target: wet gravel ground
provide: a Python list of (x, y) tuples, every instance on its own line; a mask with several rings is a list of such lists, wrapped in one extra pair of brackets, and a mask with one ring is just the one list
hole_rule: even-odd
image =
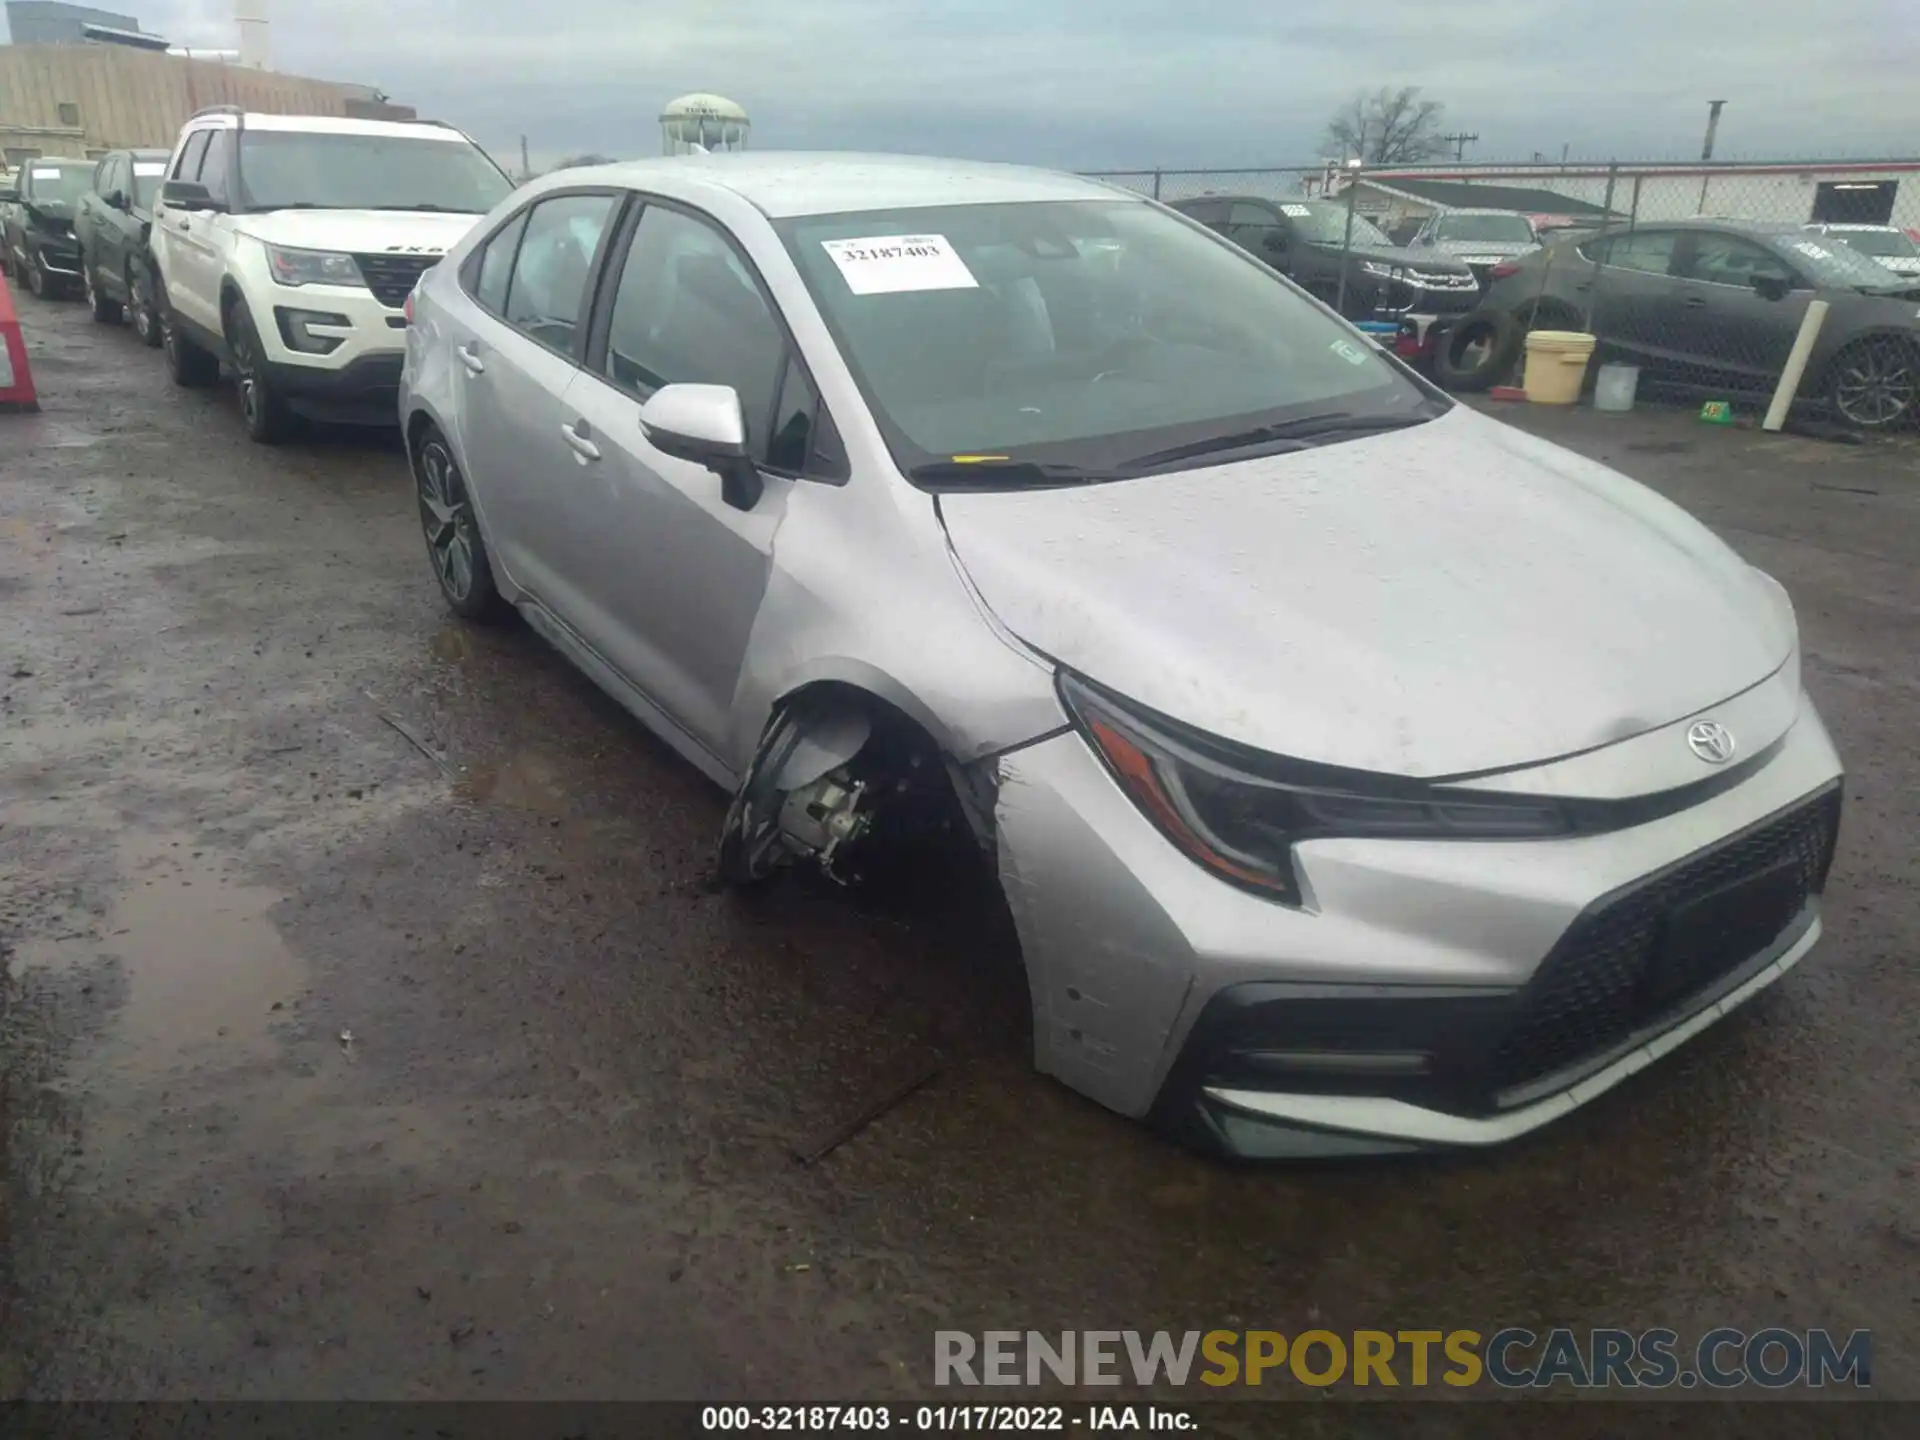
[[(748, 905), (705, 884), (724, 799), (522, 629), (473, 630), (444, 616), (425, 563), (402, 458), (387, 437), (328, 431), (275, 453), (245, 442), (230, 392), (177, 392), (130, 333), (21, 297), (46, 413), (0, 422), (0, 1119), (5, 1131), (0, 1397), (910, 1397), (928, 1390), (934, 1328), (1497, 1328), (1500, 1324), (1873, 1329), (1879, 1391), (1920, 1398), (1920, 976), (1913, 837), (1920, 832), (1920, 486), (1913, 448), (1842, 446), (1704, 427), (1677, 414), (1513, 416), (1663, 489), (1785, 582), (1801, 607), (1807, 675), (1852, 772), (1824, 946), (1741, 1015), (1529, 1144), (1464, 1160), (1245, 1171), (1193, 1158), (1029, 1071), (1016, 955), (968, 901), (863, 915), (804, 885)], [(939, 1076), (814, 1167), (789, 1154), (937, 1055)]]

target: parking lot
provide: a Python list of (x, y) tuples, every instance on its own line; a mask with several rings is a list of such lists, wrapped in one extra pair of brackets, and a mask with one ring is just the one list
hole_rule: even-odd
[[(1920, 448), (1840, 445), (1705, 426), (1685, 413), (1497, 412), (1647, 482), (1691, 509), (1793, 592), (1806, 638), (1806, 679), (1851, 770), (1823, 947), (1737, 1017), (1525, 1145), (1447, 1161), (1243, 1170), (1195, 1158), (1030, 1071), (1020, 962), (999, 928), (951, 898), (861, 912), (798, 882), (751, 903), (712, 890), (707, 869), (726, 800), (524, 629), (474, 630), (447, 618), (428, 569), (398, 441), (376, 432), (323, 431), (278, 451), (246, 443), (231, 390), (177, 391), (131, 333), (95, 326), (82, 306), (19, 300), (45, 413), (0, 417), (0, 945), (0, 1116), (7, 1184), (0, 1206), (0, 1396), (885, 1398), (926, 1392), (935, 1328), (1392, 1328), (1817, 1326), (1873, 1330), (1877, 1391), (1920, 1399), (1920, 909), (1912, 838), (1920, 832)], [(792, 1155), (933, 1065), (935, 1077), (811, 1166)]]

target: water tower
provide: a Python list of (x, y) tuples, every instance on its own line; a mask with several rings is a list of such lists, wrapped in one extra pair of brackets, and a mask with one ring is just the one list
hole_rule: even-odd
[(750, 124), (746, 111), (735, 102), (714, 94), (692, 93), (668, 102), (661, 116), (663, 153), (669, 155), (693, 153), (696, 146), (709, 152), (746, 150)]

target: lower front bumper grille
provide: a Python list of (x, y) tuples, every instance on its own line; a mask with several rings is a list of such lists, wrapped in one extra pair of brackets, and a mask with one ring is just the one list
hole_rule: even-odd
[(1521, 994), (1521, 1013), (1494, 1052), (1493, 1082), (1504, 1091), (1559, 1072), (1608, 1050), (1670, 1010), (1678, 1009), (1771, 944), (1824, 888), (1837, 836), (1842, 792), (1837, 784), (1800, 805), (1589, 907), (1567, 930)]
[(1196, 1019), (1153, 1107), (1156, 1122), (1207, 1149), (1221, 1144), (1203, 1095), (1210, 1088), (1255, 1092), (1380, 1097), (1463, 1117), (1494, 1117), (1566, 1088), (1744, 984), (1813, 925), (1837, 838), (1842, 791), (1839, 781), (1784, 810), (1597, 901), (1574, 920), (1526, 985), (1512, 992), (1471, 994), (1357, 987), (1351, 993), (1309, 992), (1285, 982), (1247, 982), (1217, 991)]

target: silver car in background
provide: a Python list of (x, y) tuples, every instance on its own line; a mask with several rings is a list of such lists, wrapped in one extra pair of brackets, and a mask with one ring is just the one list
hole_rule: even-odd
[(1480, 208), (1456, 208), (1439, 212), (1428, 219), (1408, 242), (1408, 249), (1426, 249), (1444, 254), (1467, 264), (1484, 288), (1495, 265), (1539, 248), (1541, 238), (1529, 216), (1516, 211)]
[(1786, 593), (1680, 510), (1614, 472), (1454, 404), (1255, 258), (1156, 204), (1080, 177), (920, 159), (765, 154), (686, 157), (562, 172), (524, 187), (429, 272), (414, 295), (400, 405), (431, 563), (448, 603), (464, 617), (516, 612), (732, 797), (718, 851), (724, 878), (749, 885), (796, 861), (850, 876), (936, 808), (957, 816), (1005, 891), (1030, 981), (1036, 1065), (1105, 1105), (1206, 1147), (1257, 1158), (1487, 1145), (1529, 1132), (1609, 1088), (1779, 977), (1812, 948), (1839, 819), (1841, 765), (1801, 685), (1796, 619)]

